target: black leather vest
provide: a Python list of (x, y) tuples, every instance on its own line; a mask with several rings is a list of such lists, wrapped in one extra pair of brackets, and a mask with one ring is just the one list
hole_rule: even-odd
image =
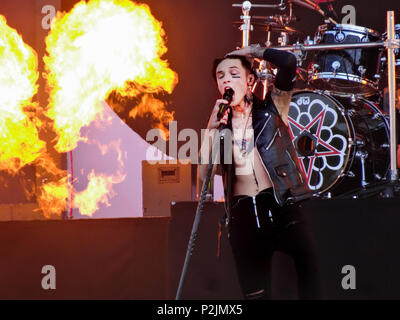
[[(275, 198), (278, 204), (282, 206), (293, 203), (312, 197), (312, 193), (308, 187), (306, 180), (300, 169), (295, 148), (294, 148), (288, 128), (283, 121), (280, 116), (269, 93), (264, 101), (260, 101), (254, 95), (253, 100), (253, 108), (252, 123), (254, 131), (254, 143), (258, 151), (262, 164), (272, 183), (274, 191)], [(230, 215), (231, 202), (234, 179), (234, 165), (222, 164), (222, 174), (223, 180), (227, 213)]]

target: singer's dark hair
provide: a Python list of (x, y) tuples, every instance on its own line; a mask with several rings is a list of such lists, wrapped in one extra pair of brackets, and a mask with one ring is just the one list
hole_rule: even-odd
[(213, 64), (212, 71), (212, 75), (215, 81), (217, 80), (216, 77), (216, 71), (219, 64), (223, 61), (227, 59), (236, 59), (240, 60), (242, 65), (249, 73), (254, 75), (255, 79), (257, 79), (257, 76), (254, 71), (252, 67), (252, 63), (249, 60), (249, 59), (244, 56), (240, 55), (235, 55), (231, 54), (233, 55), (228, 55), (222, 58), (219, 58), (215, 59)]

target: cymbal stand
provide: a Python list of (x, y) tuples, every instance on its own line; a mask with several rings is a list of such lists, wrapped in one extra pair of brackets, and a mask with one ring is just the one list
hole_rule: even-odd
[[(232, 7), (238, 7), (242, 8), (242, 11), (243, 15), (239, 17), (243, 20), (243, 24), (239, 27), (242, 32), (242, 48), (250, 45), (250, 33), (253, 29), (253, 27), (250, 22), (251, 21), (250, 10), (252, 8), (272, 8), (281, 10), (285, 10), (286, 9), (286, 5), (284, 1), (285, 0), (281, 0), (279, 4), (272, 5), (258, 4), (253, 4), (249, 1), (245, 1), (241, 4), (232, 4)], [(290, 14), (292, 14), (291, 3), (290, 4)]]
[(395, 62), (395, 57), (394, 50), (399, 47), (399, 41), (395, 39), (395, 34), (394, 11), (387, 11), (387, 38), (385, 44), (387, 50), (388, 64), (388, 80), (389, 102), (390, 126), (390, 173), (391, 183), (398, 179), (397, 164), (396, 157), (397, 159), (396, 129), (396, 106), (395, 108), (396, 100), (396, 85)]
[(249, 1), (245, 1), (241, 4), (235, 4), (231, 6), (236, 7), (241, 7), (243, 15), (239, 16), (241, 17), (239, 18), (243, 20), (243, 24), (239, 27), (242, 32), (242, 48), (249, 46), (250, 42), (250, 31), (254, 30), (253, 29), (253, 25), (252, 27), (250, 20), (251, 22), (250, 10), (252, 6), (251, 2)]
[[(242, 48), (250, 45), (250, 33), (253, 29), (251, 22), (250, 10), (252, 7), (257, 8), (269, 8), (282, 10), (286, 10), (286, 4), (284, 0), (281, 0), (279, 4), (272, 5), (258, 4), (253, 4), (249, 1), (245, 1), (241, 4), (233, 4), (232, 7), (241, 7), (243, 15), (239, 16), (241, 20), (242, 18), (243, 24), (239, 27), (242, 32)], [(258, 83), (262, 82), (263, 88), (263, 95), (264, 99), (267, 93), (268, 81), (272, 77), (267, 70), (265, 61), (260, 61), (259, 67), (257, 71), (258, 76), (258, 80), (253, 86), (252, 91), (254, 91)], [(293, 15), (293, 10), (292, 1), (288, 1), (289, 5), (289, 16), (283, 15), (278, 15), (266, 17), (282, 26), (288, 25), (291, 21), (296, 19)], [(282, 32), (278, 40), (281, 46), (286, 46), (289, 41), (287, 32)], [(265, 44), (268, 48), (271, 44), (271, 34), (270, 29), (267, 25), (267, 39)], [(262, 18), (261, 16), (256, 18)]]

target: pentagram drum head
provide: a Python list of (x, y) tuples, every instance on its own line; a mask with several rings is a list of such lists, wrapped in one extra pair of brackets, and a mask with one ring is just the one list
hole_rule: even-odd
[(307, 91), (294, 93), (291, 101), (289, 113), (289, 129), (299, 160), (300, 166), (303, 171), (310, 189), (316, 194), (330, 192), (332, 196), (348, 194), (379, 182), (386, 178), (389, 167), (389, 131), (387, 122), (384, 116), (373, 103), (363, 99), (352, 101), (348, 98), (336, 98), (323, 94)]

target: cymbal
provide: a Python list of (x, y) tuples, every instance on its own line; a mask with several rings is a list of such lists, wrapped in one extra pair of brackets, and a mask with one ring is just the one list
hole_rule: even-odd
[[(282, 33), (280, 32), (285, 32), (291, 35), (298, 34), (304, 34), (304, 33), (291, 27), (287, 26), (279, 25), (281, 24), (271, 23), (254, 22), (251, 24), (257, 27), (263, 27), (266, 31), (273, 32)], [(237, 24), (243, 24), (243, 22), (241, 21), (235, 21), (232, 23)]]
[(254, 25), (262, 27), (264, 27), (266, 31), (275, 32), (285, 32), (289, 34), (302, 34), (304, 33), (300, 31), (288, 26), (284, 26), (276, 24), (262, 23), (254, 23)]
[(300, 19), (295, 16), (279, 15), (274, 15), (272, 16), (251, 16), (251, 19), (254, 20), (264, 20), (264, 22), (271, 23), (280, 23), (278, 22), (283, 21), (287, 24), (290, 22), (295, 21), (299, 21)]

